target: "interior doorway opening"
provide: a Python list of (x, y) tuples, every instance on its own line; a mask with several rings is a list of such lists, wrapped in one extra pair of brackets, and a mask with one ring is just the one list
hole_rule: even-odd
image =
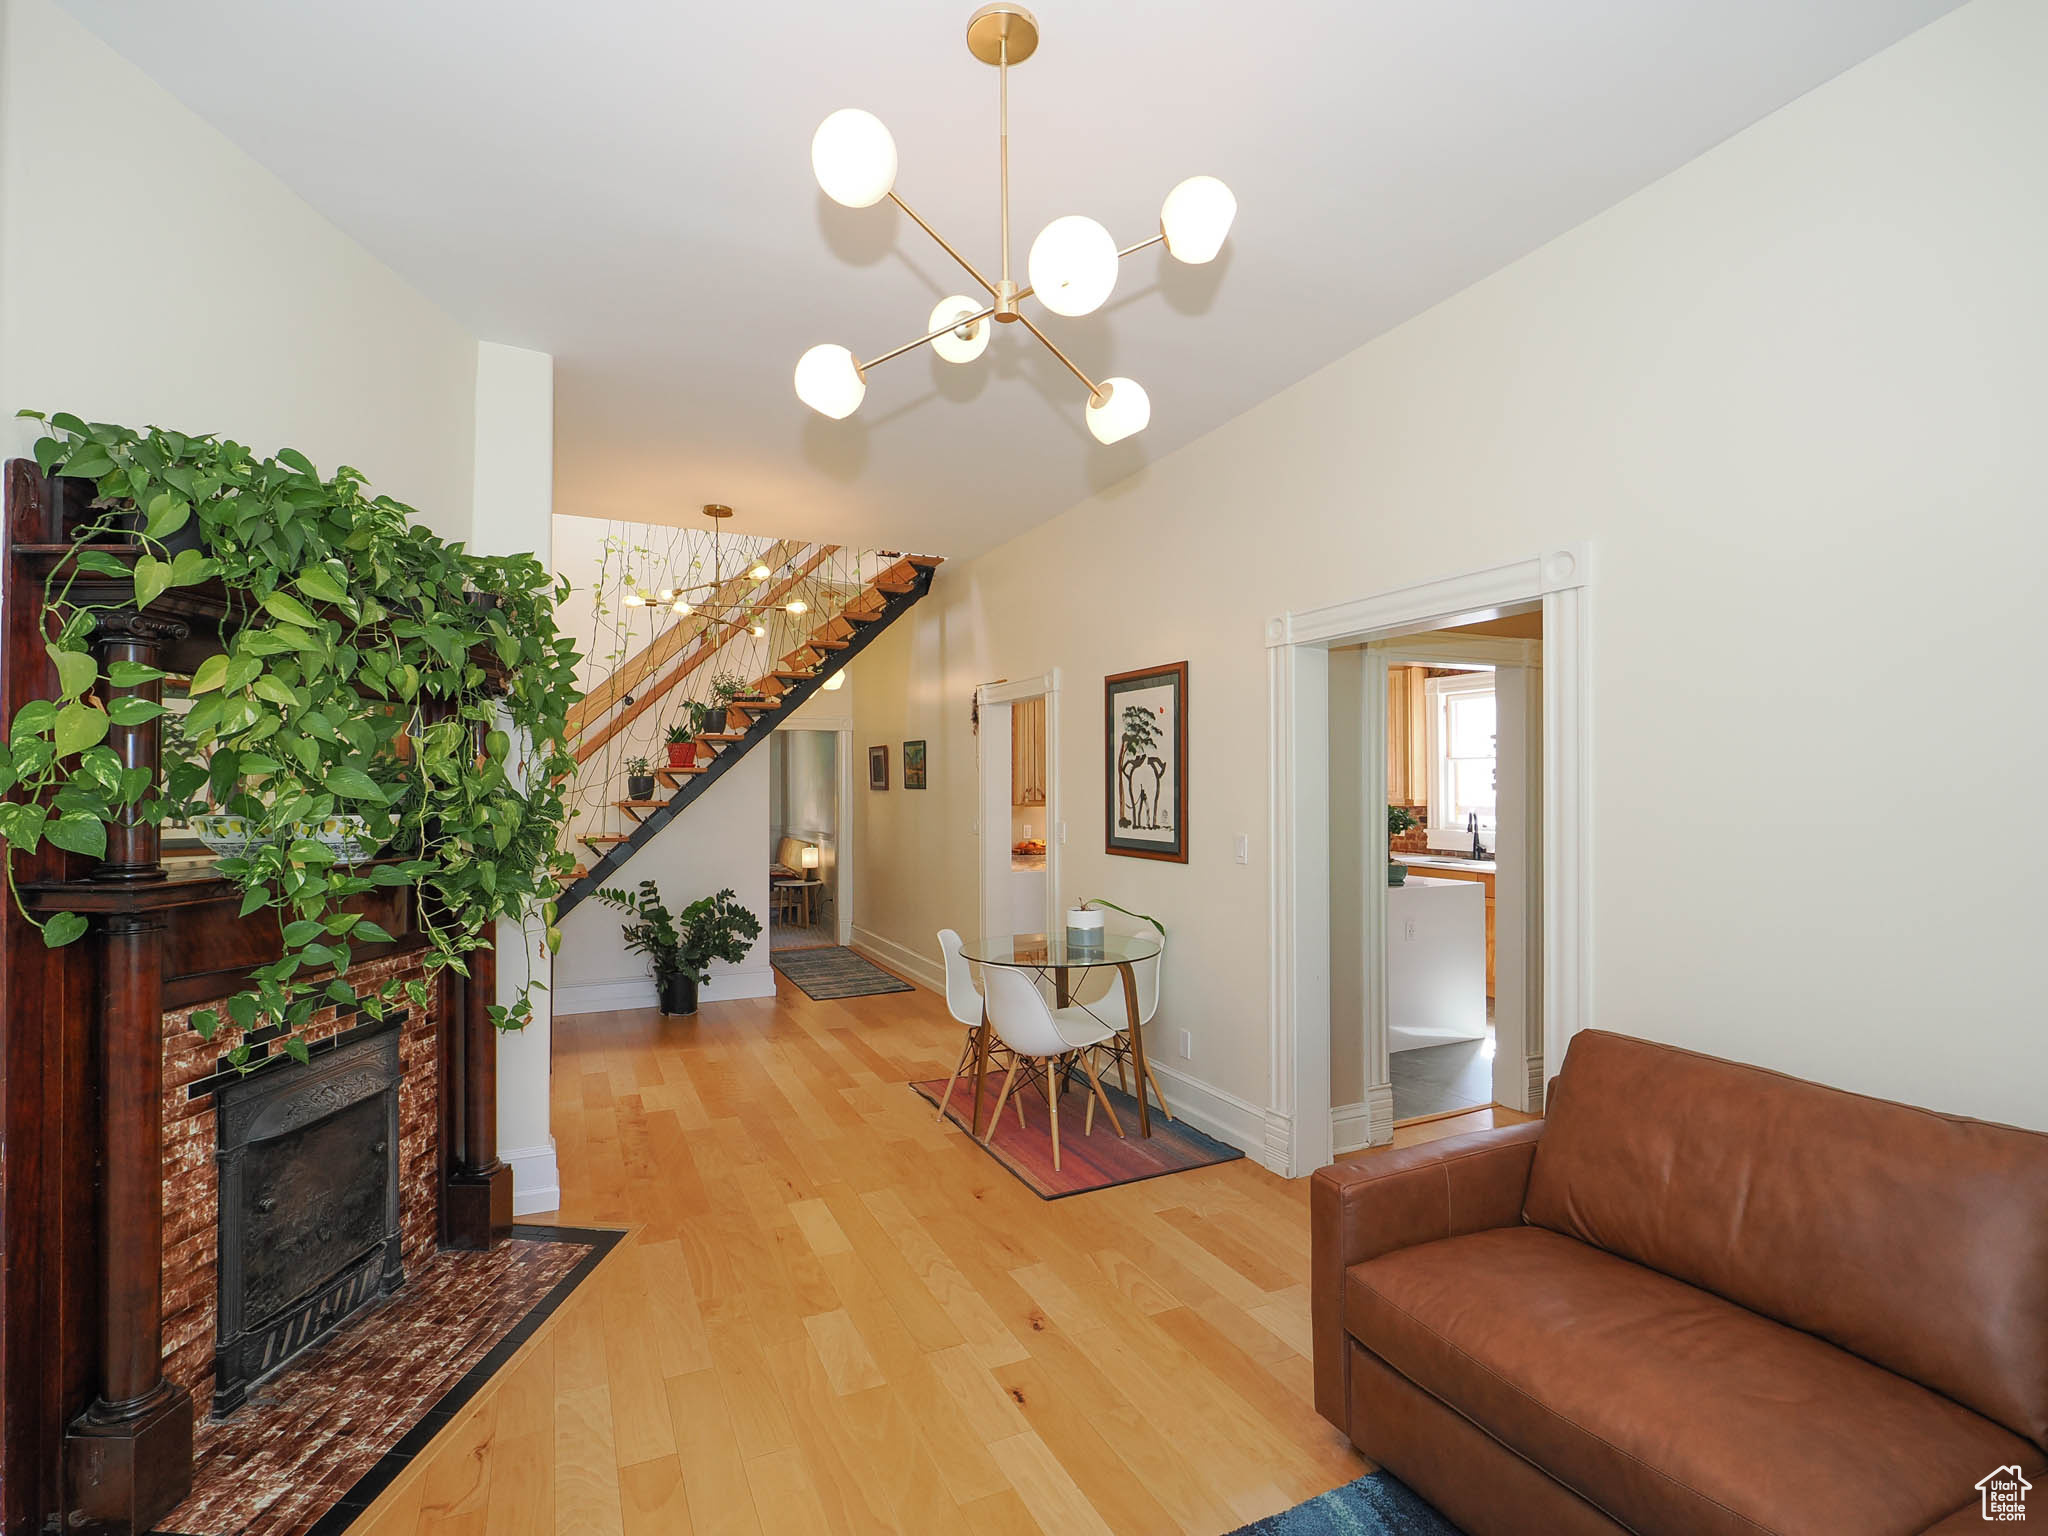
[(768, 844), (770, 875), (770, 932), (771, 951), (843, 945), (850, 939), (852, 911), (850, 840), (843, 832), (851, 823), (850, 751), (847, 733), (835, 728), (809, 729), (793, 722), (776, 731), (768, 741), (770, 776)]
[(1058, 675), (1056, 671), (1032, 678), (983, 685), (977, 694), (980, 923), (983, 934), (1026, 934), (1052, 931), (1058, 905), (1061, 825), (1058, 804)]
[(1335, 1152), (1365, 1146), (1375, 1122), (1401, 1129), (1444, 1120), (1446, 1132), (1481, 1128), (1540, 1112), (1543, 1076), (1542, 927), (1542, 611), (1532, 603), (1330, 651), (1332, 1090)]

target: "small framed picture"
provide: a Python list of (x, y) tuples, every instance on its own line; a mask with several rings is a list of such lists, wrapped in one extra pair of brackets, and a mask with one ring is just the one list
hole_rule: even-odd
[(877, 745), (869, 748), (869, 785), (872, 790), (885, 790), (889, 788), (889, 768), (888, 749), (886, 745)]
[(924, 790), (927, 786), (927, 743), (923, 740), (903, 742), (903, 787), (907, 790)]
[(1121, 855), (1187, 863), (1187, 666), (1185, 662), (1106, 677), (1105, 684), (1106, 852)]

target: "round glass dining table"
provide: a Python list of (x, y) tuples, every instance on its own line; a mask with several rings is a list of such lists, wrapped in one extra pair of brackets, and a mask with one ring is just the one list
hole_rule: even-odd
[[(1113, 966), (1121, 975), (1141, 1137), (1150, 1135), (1146, 1086), (1148, 1078), (1133, 966), (1163, 954), (1163, 943), (1154, 936), (1106, 934), (1088, 945), (1073, 943), (1063, 934), (985, 935), (961, 942), (962, 957), (973, 963), (1034, 971), (1052, 976), (1058, 1008), (1070, 1005), (1073, 973)], [(978, 1136), (982, 1095), (991, 1035), (985, 1009), (976, 1049), (974, 1095), (969, 1130)]]

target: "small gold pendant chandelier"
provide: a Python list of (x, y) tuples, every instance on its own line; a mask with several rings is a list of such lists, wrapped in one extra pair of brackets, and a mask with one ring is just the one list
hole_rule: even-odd
[(1001, 233), (1001, 276), (992, 282), (894, 191), (898, 155), (890, 131), (872, 114), (852, 107), (833, 112), (818, 129), (811, 148), (814, 173), (826, 194), (846, 207), (869, 207), (886, 197), (938, 243), (987, 293), (988, 303), (963, 295), (947, 296), (932, 310), (927, 334), (861, 363), (843, 345), (823, 344), (806, 351), (795, 369), (795, 390), (803, 403), (836, 420), (859, 408), (866, 391), (866, 370), (928, 344), (945, 361), (962, 365), (976, 360), (987, 347), (990, 321), (1022, 323), (1088, 389), (1085, 423), (1099, 441), (1112, 444), (1146, 427), (1151, 406), (1144, 388), (1126, 377), (1092, 380), (1019, 306), (1032, 297), (1055, 315), (1078, 316), (1093, 312), (1109, 297), (1122, 258), (1161, 242), (1175, 259), (1200, 264), (1216, 257), (1237, 212), (1235, 197), (1222, 182), (1211, 176), (1194, 176), (1174, 187), (1162, 205), (1159, 234), (1120, 249), (1101, 223), (1079, 215), (1056, 218), (1040, 232), (1028, 252), (1028, 283), (1020, 288), (1011, 274), (1009, 188), (1008, 69), (1032, 56), (1039, 38), (1032, 14), (1011, 3), (984, 4), (971, 18), (966, 32), (970, 53), (998, 70)]

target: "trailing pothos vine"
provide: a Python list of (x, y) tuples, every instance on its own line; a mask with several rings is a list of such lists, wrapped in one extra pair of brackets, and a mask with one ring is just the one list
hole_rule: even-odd
[[(566, 711), (577, 698), (575, 643), (556, 629), (553, 611), (566, 592), (532, 555), (481, 557), (438, 538), (346, 466), (327, 478), (291, 449), (266, 459), (216, 436), (114, 426), (25, 411), (49, 428), (34, 449), (43, 471), (93, 482), (92, 513), (46, 581), (45, 640), (58, 681), (57, 696), (20, 705), (0, 756), (0, 832), (16, 902), (14, 858), (47, 842), (80, 855), (104, 856), (108, 830), (126, 814), (154, 823), (218, 812), (247, 819), (249, 846), (215, 867), (242, 891), (241, 915), (273, 914), (282, 934), (282, 958), (252, 971), (249, 988), (191, 1020), (208, 1039), (225, 1026), (238, 1033), (228, 1058), (245, 1066), (256, 1031), (281, 1031), (288, 1054), (306, 1059), (301, 1027), (325, 1004), (355, 1004), (379, 1019), (399, 1002), (395, 978), (359, 992), (349, 976), (356, 946), (392, 936), (345, 904), (380, 887), (416, 887), (428, 969), (466, 972), (465, 953), (490, 942), (498, 917), (540, 922), (555, 949), (554, 895), (574, 861), (557, 848), (574, 760), (563, 744)], [(136, 726), (165, 713), (161, 702), (118, 693), (167, 678), (161, 669), (116, 660), (102, 676), (92, 637), (112, 610), (148, 611), (173, 589), (213, 582), (227, 593), (218, 646), (192, 669), (189, 713), (163, 719), (161, 774), (126, 767), (106, 741), (110, 726)], [(353, 865), (314, 833), (332, 817), (362, 816), (361, 843), (383, 851), (374, 862)], [(63, 910), (37, 921), (49, 946), (71, 943), (87, 930), (83, 915)], [(497, 1027), (516, 1030), (531, 1019), (531, 976), (514, 1004), (489, 1006)], [(404, 992), (424, 1009), (426, 986), (414, 980)]]

